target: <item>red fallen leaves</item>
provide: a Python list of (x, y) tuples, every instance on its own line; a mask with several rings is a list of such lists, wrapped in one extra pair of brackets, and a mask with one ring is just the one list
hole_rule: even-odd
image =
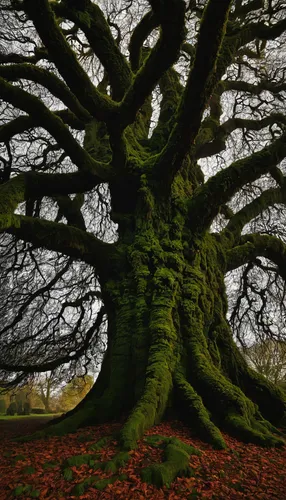
[[(5, 428), (5, 421), (1, 421), (0, 430), (4, 429), (4, 437), (1, 441), (2, 449), (0, 456), (0, 500), (9, 500), (14, 498), (13, 491), (17, 486), (29, 484), (40, 493), (38, 498), (45, 500), (60, 500), (77, 498), (91, 500), (140, 500), (151, 499), (162, 500), (221, 499), (234, 500), (243, 498), (251, 500), (284, 500), (286, 496), (286, 449), (266, 449), (253, 445), (247, 445), (224, 435), (229, 449), (217, 451), (210, 446), (191, 436), (189, 429), (182, 427), (181, 423), (175, 421), (161, 424), (150, 430), (147, 434), (158, 434), (166, 436), (174, 436), (202, 450), (202, 456), (191, 456), (190, 465), (193, 471), (193, 477), (176, 479), (169, 489), (165, 487), (158, 490), (154, 486), (143, 483), (140, 478), (140, 469), (162, 459), (162, 450), (148, 445), (143, 439), (139, 444), (138, 449), (131, 452), (129, 462), (119, 470), (119, 474), (127, 474), (128, 480), (114, 482), (101, 491), (91, 486), (78, 498), (71, 493), (75, 485), (92, 475), (97, 475), (99, 479), (110, 477), (112, 473), (105, 473), (100, 470), (95, 471), (88, 465), (72, 466), (73, 478), (69, 481), (65, 480), (62, 473), (61, 464), (69, 456), (89, 453), (88, 446), (94, 443), (104, 436), (109, 435), (119, 428), (119, 424), (105, 425), (81, 430), (74, 434), (26, 443), (16, 443), (10, 440), (13, 434), (11, 423), (9, 429)], [(116, 443), (112, 441), (99, 452), (101, 461), (111, 460), (116, 451)], [(29, 465), (35, 469), (33, 474), (24, 473)], [(29, 500), (28, 493), (24, 493), (19, 499)], [(32, 432), (32, 424), (30, 420), (28, 431)], [(19, 435), (19, 422), (15, 423)], [(22, 456), (22, 460), (16, 460), (17, 456)], [(52, 466), (47, 466), (47, 461)], [(23, 428), (22, 433), (27, 429)]]

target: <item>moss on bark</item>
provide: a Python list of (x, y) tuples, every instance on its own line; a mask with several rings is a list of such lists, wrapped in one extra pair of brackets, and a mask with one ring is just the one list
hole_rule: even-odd
[[(204, 439), (220, 449), (226, 446), (221, 430), (227, 431), (241, 439), (265, 446), (281, 445), (283, 441), (276, 427), (282, 421), (285, 414), (285, 400), (283, 393), (248, 368), (232, 339), (226, 320), (227, 305), (224, 284), (224, 274), (227, 264), (227, 239), (219, 239), (216, 235), (194, 236), (185, 227), (186, 208), (184, 201), (191, 187), (180, 173), (169, 197), (161, 198), (161, 204), (155, 202), (157, 185), (143, 175), (138, 193), (136, 217), (130, 217), (122, 223), (120, 240), (102, 282), (102, 293), (109, 319), (108, 334), (108, 348), (99, 378), (87, 399), (64, 419), (46, 430), (44, 434), (61, 434), (72, 431), (83, 425), (89, 425), (126, 417), (119, 438), (121, 452), (107, 466), (114, 474), (122, 460), (127, 459), (126, 451), (133, 449), (146, 430), (162, 420), (170, 408)], [(166, 445), (164, 462), (142, 470), (142, 478), (158, 485), (169, 484), (178, 475), (189, 474), (189, 452), (176, 442), (171, 441)], [(121, 214), (127, 209), (123, 203)]]

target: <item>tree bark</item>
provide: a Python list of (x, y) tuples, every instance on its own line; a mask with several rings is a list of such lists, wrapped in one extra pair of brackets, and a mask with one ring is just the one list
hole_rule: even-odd
[[(283, 173), (276, 167), (286, 156), (285, 117), (277, 112), (250, 119), (239, 118), (233, 104), (233, 116), (223, 123), (224, 107), (229, 91), (242, 91), (258, 95), (265, 90), (275, 94), (284, 90), (274, 77), (269, 86), (260, 68), (255, 85), (242, 81), (245, 50), (260, 58), (268, 40), (278, 38), (286, 29), (285, 20), (254, 2), (232, 7), (232, 0), (208, 0), (203, 11), (189, 3), (200, 28), (190, 52), (191, 62), (184, 84), (176, 68), (188, 27), (184, 0), (151, 0), (151, 9), (138, 24), (130, 38), (130, 64), (116, 41), (101, 9), (92, 0), (52, 2), (45, 0), (23, 0), (16, 8), (22, 9), (33, 24), (41, 43), (38, 48), (57, 70), (36, 67), (39, 55), (2, 54), (4, 65), (0, 72), (0, 93), (5, 102), (21, 111), (21, 115), (0, 126), (0, 138), (5, 142), (30, 128), (43, 127), (78, 170), (65, 173), (26, 172), (13, 176), (0, 186), (0, 230), (30, 243), (80, 260), (93, 267), (100, 284), (103, 306), (93, 326), (87, 331), (85, 341), (78, 350), (42, 364), (1, 363), (1, 369), (26, 373), (53, 369), (85, 353), (105, 314), (108, 318), (107, 347), (100, 374), (89, 394), (77, 407), (37, 436), (68, 433), (82, 426), (115, 420), (124, 420), (120, 435), (121, 448), (131, 450), (148, 429), (171, 413), (186, 421), (203, 438), (218, 448), (225, 448), (223, 429), (242, 439), (269, 446), (283, 444), (278, 428), (284, 424), (286, 405), (284, 393), (249, 367), (235, 344), (226, 318), (227, 304), (224, 281), (225, 273), (262, 255), (277, 264), (277, 271), (285, 279), (286, 245), (278, 237), (262, 234), (241, 234), (246, 225), (273, 204), (285, 203), (286, 183)], [(234, 130), (259, 131), (277, 125), (273, 132), (269, 129), (269, 145), (220, 169), (205, 181), (197, 159), (226, 150), (226, 141)], [(84, 197), (68, 197), (87, 192), (106, 182), (110, 191), (112, 221), (118, 224), (118, 240), (112, 244), (104, 242), (88, 231), (81, 208)], [(269, 174), (277, 183), (234, 214), (228, 205), (243, 187)], [(58, 216), (53, 220), (14, 213), (20, 203), (43, 199), (46, 195), (58, 203)], [(16, 85), (19, 78), (42, 85), (68, 108), (56, 112), (24, 85)], [(62, 26), (65, 19), (85, 35), (90, 50), (79, 54)], [(96, 86), (82, 57), (91, 51), (102, 64), (103, 80)], [(226, 212), (230, 223), (217, 235), (208, 231), (218, 215)], [(186, 452), (183, 447), (179, 453), (181, 461), (170, 476), (162, 472), (160, 481), (167, 483), (186, 465)], [(152, 101), (157, 85), (162, 99), (154, 109), (158, 116), (157, 124), (153, 130)], [(144, 40), (159, 26), (157, 41), (146, 48)], [(237, 79), (227, 76), (227, 69), (236, 64), (240, 67)], [(257, 23), (243, 16), (261, 9)], [(83, 142), (67, 126), (83, 131)], [(248, 48), (255, 42), (257, 54)], [(174, 441), (166, 453), (170, 458)], [(64, 216), (68, 224), (58, 222)]]
[(281, 445), (276, 426), (280, 426), (285, 412), (285, 402), (282, 392), (268, 381), (249, 368), (234, 342), (226, 319), (227, 305), (224, 281), (227, 264), (226, 254), (230, 243), (226, 237), (208, 233), (196, 234), (186, 229), (187, 210), (182, 200), (191, 186), (180, 173), (170, 192), (159, 195), (160, 186), (143, 178), (135, 196), (129, 195), (128, 201), (115, 192), (123, 186), (113, 186), (113, 198), (118, 200), (113, 216), (119, 223), (119, 238), (108, 268), (101, 283), (103, 299), (108, 316), (108, 347), (99, 376), (92, 390), (83, 402), (63, 420), (50, 429), (51, 433), (69, 432), (81, 426), (125, 418), (120, 437), (123, 449), (133, 449), (146, 429), (159, 422), (171, 412), (191, 424), (201, 437), (220, 449), (226, 446), (220, 430), (225, 430), (242, 439), (262, 445)]

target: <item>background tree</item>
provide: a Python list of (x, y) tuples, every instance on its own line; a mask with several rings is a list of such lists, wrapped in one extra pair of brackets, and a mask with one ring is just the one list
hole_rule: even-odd
[(6, 411), (6, 414), (10, 416), (15, 416), (13, 415), (17, 414), (18, 406), (16, 402), (17, 401), (11, 401)]
[(60, 390), (60, 386), (63, 382), (63, 371), (59, 369), (50, 372), (46, 372), (38, 375), (34, 382), (34, 391), (38, 397), (41, 403), (44, 407), (46, 413), (51, 413), (53, 409), (53, 396), (55, 396), (55, 393)]
[(5, 414), (6, 412), (7, 407), (6, 402), (4, 398), (1, 398), (0, 401), (0, 414)]
[(2, 24), (0, 86), (4, 118), (0, 129), (2, 173), (0, 192), (0, 228), (3, 233), (1, 276), (8, 281), (8, 294), (1, 306), (2, 325), (0, 367), (9, 385), (22, 382), (30, 373), (50, 371), (67, 362), (73, 371), (85, 372), (89, 362), (99, 362), (105, 349), (101, 370), (92, 390), (78, 407), (46, 432), (50, 434), (68, 432), (82, 425), (128, 416), (121, 430), (120, 441), (123, 448), (132, 449), (145, 430), (163, 418), (168, 408), (173, 408), (205, 439), (220, 447), (226, 446), (219, 428), (262, 445), (281, 444), (277, 429), (285, 417), (285, 397), (280, 390), (249, 367), (234, 342), (228, 322), (224, 274), (263, 258), (270, 260), (275, 274), (285, 280), (286, 243), (275, 221), (285, 213), (285, 53), (286, 7), (284, 1), (198, 0), (156, 0), (115, 4), (85, 0), (5, 0), (1, 5)]
[(245, 353), (246, 357), (257, 371), (274, 382), (276, 384), (280, 384), (285, 386), (286, 378), (286, 345), (285, 341), (275, 341), (270, 339), (267, 341), (254, 344), (245, 349)]
[(7, 408), (7, 414), (12, 415), (16, 413), (19, 415), (26, 415), (30, 414), (31, 410), (31, 402), (32, 388), (31, 383), (12, 389), (9, 391), (5, 390), (3, 395), (5, 399)]
[(57, 404), (62, 411), (68, 411), (76, 407), (83, 399), (88, 393), (93, 386), (94, 380), (91, 375), (87, 375), (82, 377), (75, 377), (67, 384), (63, 387), (58, 395)]

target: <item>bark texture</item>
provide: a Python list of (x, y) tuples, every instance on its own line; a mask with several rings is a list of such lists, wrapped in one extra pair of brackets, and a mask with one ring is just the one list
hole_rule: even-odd
[[(114, 462), (121, 463), (145, 431), (171, 414), (183, 419), (203, 438), (218, 448), (226, 447), (221, 431), (225, 430), (242, 439), (268, 446), (284, 444), (279, 429), (285, 424), (286, 394), (247, 365), (235, 343), (226, 319), (227, 301), (224, 280), (225, 273), (261, 256), (271, 260), (285, 280), (286, 246), (276, 235), (241, 234), (247, 224), (273, 205), (286, 203), (286, 180), (278, 165), (286, 157), (285, 120), (283, 113), (266, 113), (262, 118), (237, 118), (234, 103), (232, 116), (224, 121), (223, 104), (235, 91), (258, 97), (264, 92), (270, 92), (277, 106), (284, 99), (285, 84), (276, 81), (276, 73), (267, 83), (259, 65), (268, 41), (278, 39), (286, 30), (284, 13), (254, 1), (208, 0), (203, 9), (191, 0), (188, 5), (182, 0), (150, 0), (149, 10), (135, 26), (129, 40), (129, 61), (125, 40), (120, 51), (120, 29), (116, 41), (111, 30), (118, 28), (91, 0), (25, 0), (12, 3), (5, 11), (23, 16), (23, 23), (35, 31), (37, 48), (32, 54), (30, 44), (25, 55), (4, 53), (0, 57), (0, 97), (23, 114), (7, 120), (0, 128), (0, 139), (10, 153), (15, 136), (33, 130), (38, 141), (42, 130), (49, 149), (41, 145), (42, 166), (32, 165), (32, 173), (25, 166), (18, 175), (5, 158), (0, 194), (0, 230), (32, 244), (83, 261), (94, 269), (101, 288), (103, 307), (78, 351), (45, 362), (19, 363), (0, 361), (0, 370), (29, 372), (50, 370), (83, 354), (106, 313), (108, 318), (107, 347), (100, 373), (93, 388), (80, 405), (37, 436), (68, 433), (82, 426), (124, 418), (120, 435), (121, 453)], [(107, 243), (86, 230), (83, 193), (89, 193), (102, 184), (108, 184), (111, 200), (111, 220), (118, 225), (117, 242)], [(205, 181), (198, 160), (224, 152), (233, 131), (258, 132), (268, 126), (267, 144), (247, 156), (245, 143), (240, 157)], [(187, 474), (190, 449), (176, 440), (166, 440), (165, 462), (144, 472), (142, 477), (159, 485), (170, 483), (177, 474)], [(227, 204), (245, 187), (266, 175), (271, 176), (277, 184), (254, 197), (234, 214)], [(51, 221), (42, 217), (40, 208), (46, 197), (51, 198), (58, 208), (58, 215)], [(212, 233), (209, 227), (220, 213), (229, 221), (220, 233)], [(156, 126), (152, 128), (154, 88), (160, 93)], [(177, 64), (182, 53), (191, 66), (181, 79)], [(246, 67), (250, 71), (253, 64), (256, 69), (254, 83), (243, 81)], [(185, 42), (187, 30), (199, 26), (197, 36), (191, 44)], [(43, 86), (55, 100), (39, 99), (38, 86)], [(100, 64), (102, 80), (96, 86), (93, 72), (96, 64)], [(54, 163), (48, 161), (50, 150), (61, 152)], [(153, 45), (148, 42), (149, 35), (155, 36)], [(237, 77), (228, 76), (237, 67)], [(25, 212), (16, 208), (24, 202)], [(259, 21), (254, 22), (256, 11)]]
[(227, 254), (232, 247), (232, 238), (207, 232), (194, 234), (185, 221), (189, 216), (188, 205), (196, 179), (188, 180), (184, 166), (174, 179), (170, 192), (163, 193), (160, 184), (150, 176), (142, 175), (135, 187), (130, 186), (127, 200), (116, 192), (123, 187), (113, 186), (112, 197), (118, 200), (113, 216), (119, 224), (119, 237), (115, 251), (106, 267), (101, 284), (104, 302), (109, 318), (107, 350), (100, 375), (88, 397), (76, 410), (51, 429), (52, 433), (64, 433), (80, 426), (127, 417), (119, 437), (125, 451), (134, 448), (146, 429), (161, 421), (170, 412), (186, 421), (203, 438), (218, 448), (226, 447), (220, 430), (225, 430), (244, 440), (271, 446), (283, 443), (276, 426), (281, 427), (285, 414), (285, 400), (281, 390), (249, 368), (234, 342), (226, 319), (227, 299), (225, 292), (224, 275), (228, 266)]

